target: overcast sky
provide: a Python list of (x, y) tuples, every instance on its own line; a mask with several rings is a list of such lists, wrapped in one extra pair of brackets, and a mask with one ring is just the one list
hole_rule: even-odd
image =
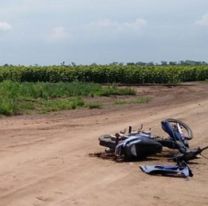
[(64, 61), (68, 64), (72, 62), (79, 64), (88, 64), (95, 63), (104, 64), (114, 62), (132, 62), (143, 61), (148, 62), (152, 61), (157, 62), (164, 60), (170, 61), (171, 60), (176, 61), (190, 59), (208, 61), (208, 0), (0, 0), (0, 65), (5, 64), (20, 64), (31, 65), (35, 64), (46, 65), (59, 64)]

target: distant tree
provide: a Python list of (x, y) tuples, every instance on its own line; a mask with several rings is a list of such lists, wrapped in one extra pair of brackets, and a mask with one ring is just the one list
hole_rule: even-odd
[(179, 62), (179, 65), (186, 65), (186, 62), (182, 60)]
[(112, 63), (109, 64), (111, 65), (118, 65), (120, 63), (116, 62), (112, 62)]
[(161, 61), (161, 65), (163, 66), (167, 66), (168, 65), (167, 61)]
[(145, 64), (148, 66), (154, 66), (154, 62), (149, 62)]
[(136, 65), (138, 65), (143, 66), (147, 64), (144, 62), (139, 61), (139, 62), (136, 63)]
[(127, 63), (128, 67), (130, 65), (135, 65), (135, 63), (133, 62), (129, 62)]
[(90, 65), (92, 66), (97, 66), (97, 64), (95, 62)]
[(208, 63), (204, 61), (202, 61), (201, 64), (203, 65), (207, 65)]
[(170, 60), (169, 65), (177, 65), (177, 62), (173, 61), (171, 61)]
[(71, 65), (75, 67), (76, 65), (76, 63), (75, 62), (71, 62)]
[(65, 66), (65, 61), (62, 61), (64, 62), (60, 62), (62, 63), (59, 65), (64, 66)]

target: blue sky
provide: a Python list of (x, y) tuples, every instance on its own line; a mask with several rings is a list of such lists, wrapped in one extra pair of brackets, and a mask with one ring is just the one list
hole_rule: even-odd
[(72, 62), (79, 64), (88, 64), (95, 63), (104, 64), (114, 62), (135, 62), (140, 61), (151, 62), (149, 61), (159, 62), (164, 60), (171, 61), (176, 61), (189, 59), (208, 61), (208, 0), (97, 0), (4, 0), (0, 2), (0, 65), (5, 64), (20, 64), (31, 65), (35, 64), (46, 65), (59, 64), (64, 61), (68, 64)]

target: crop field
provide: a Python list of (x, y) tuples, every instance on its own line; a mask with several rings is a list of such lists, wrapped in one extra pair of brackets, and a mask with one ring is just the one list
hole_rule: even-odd
[(84, 82), (107, 83), (137, 84), (155, 83), (167, 84), (191, 81), (203, 81), (208, 79), (208, 65), (184, 66), (180, 65), (170, 66), (150, 66), (128, 65), (96, 65), (84, 66), (81, 65), (77, 66), (26, 66), (0, 66), (0, 81), (7, 80), (12, 80), (22, 82), (39, 82), (66, 82), (79, 81)]
[[(126, 84), (130, 85), (143, 84), (177, 84), (181, 82), (194, 81), (203, 81), (208, 79), (208, 65), (184, 66), (180, 65), (170, 66), (150, 66), (128, 65), (115, 65), (65, 66), (64, 65), (60, 66), (10, 66), (0, 66), (0, 114), (7, 115), (27, 114), (32, 112), (41, 113), (63, 110), (67, 110), (79, 108), (91, 108), (89, 109), (101, 108), (103, 104), (103, 99), (98, 100), (96, 97), (136, 96), (133, 99), (128, 97), (124, 98), (118, 98), (114, 100), (110, 100), (113, 105), (137, 104), (141, 104), (149, 102), (151, 98), (144, 96), (138, 96), (135, 90), (129, 87), (118, 87), (119, 84)], [(89, 97), (91, 98), (89, 102)]]

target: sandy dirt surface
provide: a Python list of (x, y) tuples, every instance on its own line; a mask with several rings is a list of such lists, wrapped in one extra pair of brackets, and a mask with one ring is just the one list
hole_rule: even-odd
[(199, 83), (194, 85), (171, 87), (158, 86), (138, 87), (137, 91), (141, 94), (152, 96), (152, 101), (143, 105), (118, 105), (109, 109), (67, 111), (45, 115), (18, 116), (9, 118), (1, 117), (0, 122), (0, 206), (67, 206), (71, 205), (94, 206), (114, 205), (124, 206), (129, 205), (156, 206), (172, 205), (176, 206), (185, 205), (194, 206), (198, 205), (203, 206), (208, 205), (208, 160), (203, 158), (193, 162), (190, 166), (195, 176), (189, 179), (164, 177), (160, 176), (150, 176), (143, 173), (139, 170), (139, 164), (154, 164), (167, 162), (167, 157), (158, 157), (142, 162), (126, 162), (120, 163), (95, 157), (90, 157), (89, 153), (105, 151), (98, 144), (98, 137), (103, 134), (116, 132), (131, 125), (137, 126), (143, 123), (146, 129), (152, 127), (152, 132), (159, 135), (166, 136), (160, 127), (160, 121), (166, 117), (179, 118), (190, 125), (194, 133), (194, 138), (190, 143), (192, 147), (208, 145), (208, 83)]

